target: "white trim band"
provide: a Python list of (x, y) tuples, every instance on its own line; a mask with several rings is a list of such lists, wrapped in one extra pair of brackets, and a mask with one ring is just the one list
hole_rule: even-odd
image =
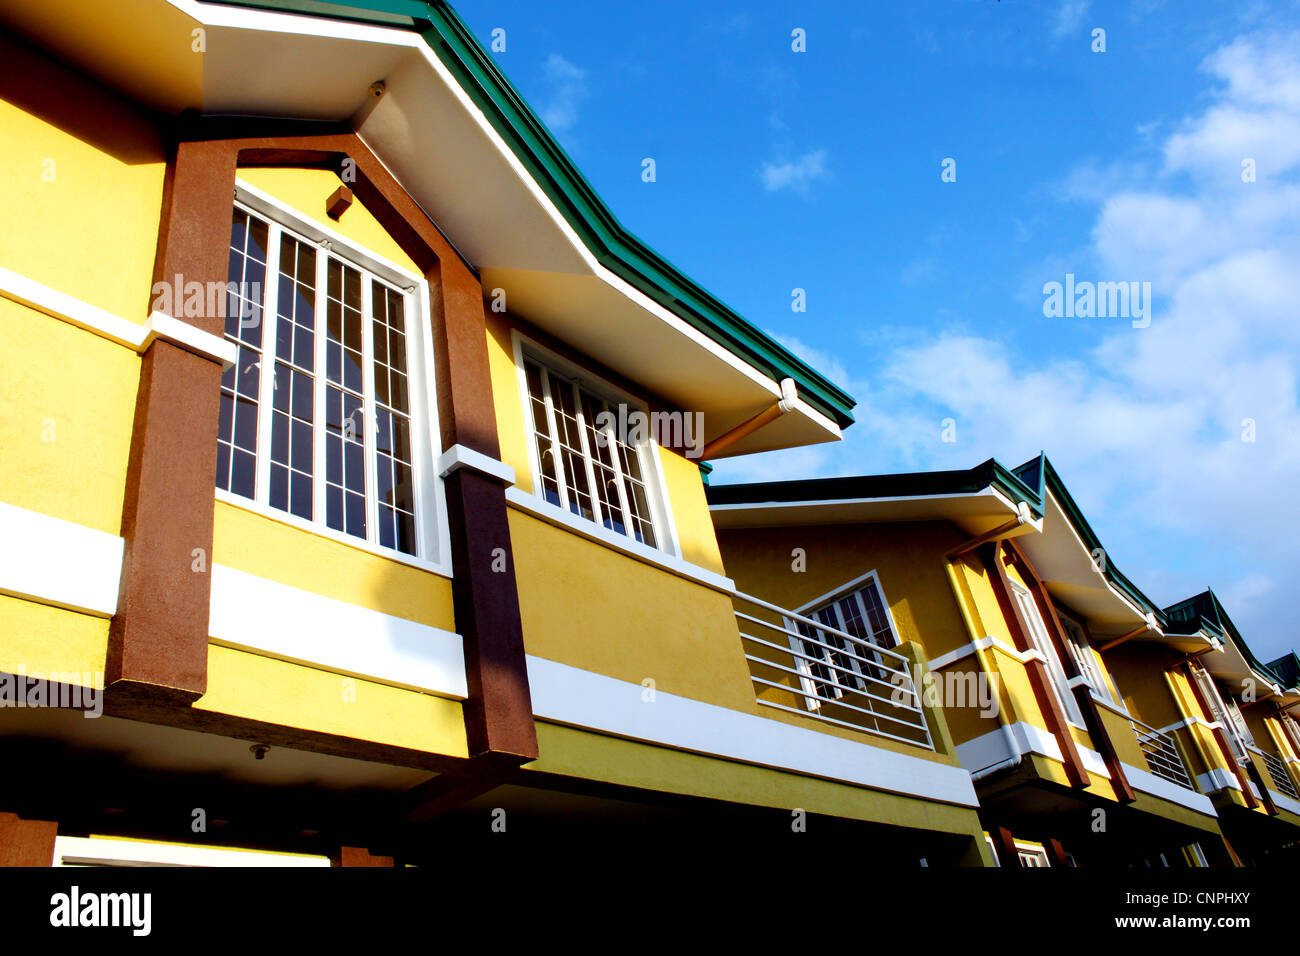
[(467, 695), (463, 643), (459, 634), (310, 592), (218, 564), (212, 564), (209, 634), (213, 643), (396, 686), (463, 700)]
[(526, 659), (534, 711), (537, 718), (683, 750), (968, 807), (979, 805), (968, 773), (962, 768), (668, 693), (657, 690), (652, 701), (644, 700), (645, 687), (530, 655)]
[(0, 295), (28, 307), (124, 346), (141, 354), (158, 338), (203, 357), (221, 362), (224, 369), (233, 365), (238, 353), (234, 344), (181, 320), (157, 311), (152, 312), (144, 324), (135, 323), (59, 291), (13, 271), (0, 267)]
[(506, 486), (513, 486), (516, 482), (516, 471), (508, 464), (460, 444), (456, 444), (444, 451), (437, 461), (436, 468), (440, 477), (445, 478), (452, 473), (462, 468), (467, 468), (494, 479)]
[(102, 617), (111, 617), (117, 609), (125, 542), (121, 537), (41, 513), (0, 502), (0, 541), (7, 543), (0, 551), (0, 593)]

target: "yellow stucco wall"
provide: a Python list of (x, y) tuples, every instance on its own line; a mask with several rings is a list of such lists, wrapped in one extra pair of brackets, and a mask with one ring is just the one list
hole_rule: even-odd
[(683, 752), (539, 721), (538, 730), (542, 758), (528, 766), (527, 770), (552, 773), (583, 779), (602, 779), (651, 791), (680, 792), (683, 782), (689, 782), (690, 792), (702, 796), (756, 806), (801, 809), (853, 819), (972, 835), (980, 832), (975, 810), (772, 769)]
[(109, 621), (105, 619), (36, 603), (5, 595), (0, 596), (0, 673), (34, 672), (96, 675), (86, 686), (103, 687), (102, 675), (105, 666)]
[(753, 709), (753, 696), (729, 597), (716, 591), (630, 557), (513, 508), (509, 516), (526, 650), (531, 654), (637, 684), (652, 679), (657, 690), (746, 711)]
[(359, 679), (353, 679), (239, 650), (210, 645), (208, 656), (208, 692), (193, 704), (194, 708), (290, 727), (454, 757), (468, 756), (461, 703)]
[(0, 379), (4, 384), (0, 415), (0, 501), (114, 534), (120, 534), (123, 497), (141, 359), (133, 351), (8, 299), (0, 298), (0, 337), (11, 346), (0, 350)]
[(0, 139), (5, 145), (4, 229), (0, 230), (0, 265), (128, 320), (142, 324), (147, 319), (165, 169), (165, 153), (160, 135), (140, 113), (72, 72), (39, 58), (25, 62), (31, 71), (11, 95), (23, 105), (0, 98)]

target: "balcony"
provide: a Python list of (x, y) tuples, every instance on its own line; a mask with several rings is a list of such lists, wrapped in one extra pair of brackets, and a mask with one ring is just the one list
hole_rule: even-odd
[(932, 750), (935, 745), (913, 680), (913, 658), (895, 648), (887, 648), (739, 591), (731, 594), (758, 704)]
[(1196, 792), (1197, 788), (1173, 736), (1130, 717), (1130, 722), (1151, 773), (1186, 789)]
[(1300, 800), (1300, 794), (1286, 769), (1284, 762), (1276, 756), (1254, 747), (1247, 748), (1262, 760), (1268, 770), (1276, 791), (1295, 800)]

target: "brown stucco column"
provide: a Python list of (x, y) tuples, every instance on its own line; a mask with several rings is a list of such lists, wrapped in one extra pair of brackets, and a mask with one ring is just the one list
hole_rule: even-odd
[[(470, 754), (501, 754), (511, 763), (536, 759), (538, 750), (528, 679), (504, 485), (500, 479), (470, 466), (451, 470), (445, 478), (453, 568), (453, 597), (457, 630), (464, 638), (468, 696), (465, 709)], [(483, 295), (479, 281), (461, 262), (442, 259), (436, 270), (434, 322), (438, 386), (443, 449), (459, 447), (499, 460), (500, 453), (489, 368)]]
[(25, 820), (12, 813), (0, 813), (0, 867), (47, 867), (53, 864), (57, 823), (49, 821)]
[(995, 827), (989, 831), (995, 846), (997, 859), (1002, 867), (1018, 868), (1022, 866), (1012, 833), (1006, 827)]
[[(126, 544), (118, 607), (111, 624), (106, 669), (106, 694), (110, 708), (123, 700), (186, 703), (205, 693), (216, 452), (222, 367), (219, 361), (187, 351), (168, 341), (156, 338), (143, 355), (124, 498), (121, 532)], [(224, 283), (235, 168), (234, 152), (213, 144), (182, 142), (174, 148), (165, 180), (154, 279), (172, 287), (162, 304), (170, 303), (174, 317), (220, 337), (224, 323), (221, 315), (184, 316), (185, 286), (201, 282), (205, 304), (210, 283)]]

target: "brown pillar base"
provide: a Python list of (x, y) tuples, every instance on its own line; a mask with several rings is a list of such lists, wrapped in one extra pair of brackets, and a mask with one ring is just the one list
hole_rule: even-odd
[(12, 813), (0, 813), (0, 867), (50, 867), (53, 863), (57, 823), (49, 821), (25, 820)]
[(368, 849), (353, 847), (341, 847), (337, 855), (331, 857), (331, 866), (338, 867), (394, 867), (393, 858), (389, 856), (373, 856)]

